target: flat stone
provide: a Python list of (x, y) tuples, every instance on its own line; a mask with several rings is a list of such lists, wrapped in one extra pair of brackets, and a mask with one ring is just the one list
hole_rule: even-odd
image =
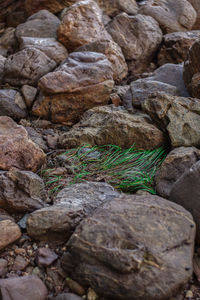
[(44, 266), (46, 267), (51, 265), (58, 257), (58, 256), (55, 252), (48, 248), (40, 248), (38, 249), (37, 258), (37, 265), (40, 266)]

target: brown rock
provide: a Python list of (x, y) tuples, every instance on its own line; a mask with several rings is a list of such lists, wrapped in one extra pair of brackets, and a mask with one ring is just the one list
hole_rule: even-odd
[(97, 106), (107, 104), (114, 84), (113, 79), (113, 74), (111, 65), (103, 54), (92, 52), (75, 52), (70, 54), (66, 61), (61, 66), (57, 68), (55, 72), (50, 73), (40, 79), (39, 86), (45, 95), (40, 94), (32, 109), (34, 115), (44, 118), (49, 119), (53, 122), (65, 123), (71, 125), (78, 121), (80, 118), (82, 113), (88, 109)]
[(45, 156), (44, 152), (29, 139), (28, 140), (28, 135), (26, 131), (22, 126), (18, 126), (11, 118), (4, 116), (0, 117), (0, 168), (4, 170), (8, 170), (12, 167), (16, 167), (20, 169), (36, 171), (45, 161)]
[(113, 79), (118, 82), (120, 82), (123, 78), (127, 76), (128, 72), (128, 68), (124, 57), (120, 47), (114, 41), (110, 40), (97, 40), (97, 41), (90, 43), (78, 48), (76, 51), (82, 52), (83, 51), (87, 51), (103, 53), (111, 63), (113, 71)]
[(62, 10), (62, 9), (71, 5), (78, 0), (25, 0), (25, 8), (28, 14), (31, 15), (41, 10), (47, 10), (53, 13), (56, 13)]
[(14, 271), (21, 271), (25, 269), (29, 264), (29, 261), (24, 258), (23, 256), (19, 255), (17, 255), (14, 261), (14, 263), (12, 269)]
[(58, 257), (58, 256), (55, 252), (48, 248), (40, 248), (38, 249), (37, 258), (37, 264), (40, 266), (44, 266), (46, 267), (51, 265)]
[(3, 34), (0, 38), (0, 55), (6, 57), (14, 53), (17, 47), (17, 40), (15, 34), (15, 28), (13, 28), (9, 27), (11, 28), (6, 28)]
[[(4, 220), (0, 221), (0, 250), (4, 249), (6, 247), (10, 244), (18, 240), (21, 236), (21, 232), (19, 226), (14, 222), (10, 220)], [(1, 283), (0, 286), (1, 288)]]
[(45, 300), (47, 297), (47, 293), (48, 295), (47, 289), (43, 282), (36, 276), (26, 276), (22, 277), (14, 277), (6, 279), (0, 279), (0, 290), (2, 298), (2, 300)]
[[(142, 300), (146, 299), (151, 300), (160, 300), (169, 299), (171, 295), (175, 294), (190, 278), (192, 274), (192, 261), (195, 232), (195, 224), (190, 213), (180, 206), (157, 196), (150, 195), (146, 196), (127, 195), (123, 195), (104, 204), (100, 207), (90, 216), (81, 222), (67, 244), (68, 253), (62, 257), (62, 265), (67, 272), (71, 272), (71, 276), (81, 283), (91, 287), (101, 296), (111, 299), (130, 300), (135, 299)], [(68, 269), (68, 258), (74, 266), (72, 269)]]
[(143, 14), (148, 15), (154, 18), (159, 24), (164, 33), (183, 31), (191, 30), (196, 20), (197, 15), (196, 12), (190, 3), (186, 0), (175, 0), (177, 1), (171, 0), (150, 0), (140, 9), (140, 13)]
[(7, 260), (3, 259), (0, 259), (0, 276), (1, 278), (7, 274), (8, 273), (8, 269), (7, 266), (8, 268), (8, 264)]
[(35, 87), (27, 85), (23, 85), (21, 91), (24, 97), (25, 102), (28, 109), (29, 107), (29, 110), (32, 106), (32, 105), (37, 93), (37, 89)]
[(9, 27), (13, 27), (15, 28), (20, 24), (25, 22), (27, 18), (27, 15), (24, 9), (24, 7), (20, 7), (22, 8), (19, 8), (19, 10), (11, 12), (10, 14), (6, 16), (6, 26)]
[(108, 15), (113, 17), (121, 12), (124, 12), (128, 14), (133, 15), (137, 14), (138, 9), (137, 2), (134, 0), (96, 0), (96, 1), (101, 9), (102, 9), (104, 13)]
[(186, 0), (191, 3), (191, 4), (194, 8), (196, 10), (197, 16), (195, 24), (194, 24), (192, 29), (197, 30), (199, 30), (200, 28), (200, 2), (197, 0)]
[(161, 131), (157, 127), (153, 125), (151, 119), (147, 115), (139, 113), (135, 114), (131, 114), (122, 107), (116, 107), (112, 105), (108, 106), (97, 107), (85, 112), (80, 122), (73, 127), (72, 129), (60, 136), (60, 144), (65, 147), (70, 148), (76, 147), (82, 144), (100, 145), (111, 144), (117, 145), (123, 148), (131, 147), (134, 143), (136, 148), (145, 150), (158, 148), (164, 144), (164, 137)]
[(69, 8), (64, 15), (61, 23), (58, 29), (58, 40), (71, 52), (82, 45), (90, 43), (100, 39), (111, 39), (111, 38), (105, 29), (102, 20), (102, 13), (96, 2), (90, 0), (85, 1), (79, 1), (73, 5), (69, 7)]
[(0, 21), (5, 21), (6, 16), (13, 12), (14, 11), (21, 7), (23, 7), (24, 3), (24, 0), (3, 0), (5, 1), (1, 1), (0, 6)]
[(145, 71), (145, 70), (151, 61), (162, 40), (162, 33), (159, 27), (157, 22), (152, 18), (148, 16), (141, 15), (139, 14), (135, 16), (130, 16), (125, 13), (121, 13), (114, 18), (107, 26), (107, 30), (111, 35), (113, 39), (121, 48), (125, 58), (128, 62), (129, 70), (133, 73), (137, 73)]

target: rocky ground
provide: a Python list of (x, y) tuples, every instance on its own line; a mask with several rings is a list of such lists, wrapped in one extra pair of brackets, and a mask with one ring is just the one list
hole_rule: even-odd
[[(114, 0), (33, 0), (5, 0), (0, 3), (0, 300), (110, 300), (171, 300), (200, 299), (200, 175), (200, 65), (199, 61), (200, 43), (200, 4), (198, 0)], [(140, 189), (134, 193), (125, 193), (109, 184), (108, 177), (94, 174), (82, 182), (69, 157), (62, 153), (83, 144), (98, 146), (111, 144), (126, 149), (133, 145), (140, 150), (153, 150), (163, 147), (167, 153), (165, 160), (156, 172), (153, 184), (156, 191), (156, 196)], [(80, 179), (72, 184), (74, 176)], [(97, 151), (90, 155), (100, 155)]]

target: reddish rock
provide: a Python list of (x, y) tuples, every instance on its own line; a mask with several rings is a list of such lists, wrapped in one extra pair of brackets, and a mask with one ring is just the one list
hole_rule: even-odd
[(114, 16), (120, 13), (121, 12), (125, 12), (128, 14), (133, 15), (137, 14), (138, 8), (137, 2), (134, 0), (96, 0), (96, 1), (105, 14), (109, 15), (110, 16)]
[(5, 247), (14, 242), (18, 240), (21, 236), (21, 232), (19, 227), (16, 223), (11, 220), (7, 220), (9, 219), (0, 221), (0, 250), (4, 249)]
[(44, 9), (49, 11), (53, 13), (56, 13), (60, 11), (64, 8), (69, 6), (76, 2), (76, 0), (25, 0), (25, 8), (28, 14), (31, 15), (39, 11)]
[(48, 248), (40, 248), (38, 249), (37, 258), (37, 264), (40, 266), (44, 266), (46, 267), (51, 265), (58, 257), (58, 256), (55, 252)]

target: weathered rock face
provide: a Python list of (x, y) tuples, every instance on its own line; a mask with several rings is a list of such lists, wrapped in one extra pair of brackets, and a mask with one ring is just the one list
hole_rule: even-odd
[(101, 9), (102, 9), (104, 13), (110, 16), (114, 16), (120, 13), (120, 12), (124, 12), (128, 14), (133, 15), (137, 14), (138, 8), (137, 2), (134, 0), (96, 0), (96, 1)]
[(118, 82), (119, 82), (124, 78), (126, 77), (128, 73), (128, 69), (124, 56), (120, 47), (114, 41), (110, 40), (99, 40), (92, 43), (90, 43), (78, 48), (76, 51), (82, 52), (83, 51), (87, 51), (103, 53), (111, 63), (113, 71), (113, 79)]
[(27, 48), (20, 51), (8, 57), (5, 63), (5, 67), (4, 80), (5, 82), (15, 86), (19, 86), (25, 84), (36, 85), (38, 81), (42, 76), (51, 71), (57, 66), (54, 60), (52, 60), (42, 52), (40, 50), (33, 48)]
[(168, 33), (172, 32), (183, 31), (191, 30), (196, 20), (197, 14), (191, 4), (186, 0), (177, 0), (175, 3), (174, 0), (149, 0), (140, 10), (141, 14), (152, 16), (159, 24), (164, 33)]
[(194, 147), (179, 147), (181, 148), (176, 148), (169, 153), (165, 159), (161, 166), (156, 173), (155, 179), (156, 185), (156, 190), (159, 196), (161, 196), (168, 199), (172, 188), (175, 183), (183, 174), (185, 172), (195, 163), (200, 159), (200, 150)]
[(22, 126), (18, 126), (12, 119), (6, 116), (2, 116), (0, 119), (0, 169), (8, 170), (12, 167), (16, 167), (20, 169), (27, 170), (35, 171), (40, 168), (45, 161), (45, 156), (44, 152), (29, 139), (28, 140), (28, 135), (26, 131)]
[(66, 49), (61, 43), (57, 42), (55, 38), (37, 38), (23, 37), (21, 38), (20, 49), (22, 50), (26, 48), (35, 48), (40, 50), (41, 51), (52, 60), (53, 60), (58, 64), (60, 63), (67, 58), (68, 54)]
[(186, 0), (191, 3), (191, 4), (194, 8), (196, 10), (197, 16), (195, 24), (193, 25), (193, 29), (197, 30), (200, 29), (200, 4), (198, 0)]
[(16, 120), (18, 120), (22, 118), (25, 118), (27, 115), (26, 105), (20, 93), (15, 90), (9, 89), (4, 89), (0, 90), (0, 116), (7, 116), (11, 117)]
[(184, 64), (184, 69), (183, 76), (185, 84), (191, 96), (194, 97), (200, 98), (200, 62), (199, 62), (197, 54), (199, 53), (200, 49), (200, 40), (196, 40), (198, 41), (194, 42), (188, 53), (188, 55), (187, 59)]
[(31, 15), (41, 10), (48, 10), (49, 12), (56, 13), (60, 11), (64, 8), (69, 6), (75, 3), (78, 0), (25, 0), (25, 8), (28, 14)]
[(163, 44), (159, 52), (158, 57), (158, 61), (159, 65), (162, 65), (168, 63), (178, 64), (183, 62), (186, 60), (188, 52), (189, 49), (196, 40), (200, 38), (200, 30), (196, 31), (192, 30), (194, 31), (181, 32), (177, 32), (171, 33), (164, 35), (163, 40)]
[[(192, 264), (193, 246), (195, 234), (195, 224), (190, 213), (180, 206), (157, 196), (143, 196), (127, 195), (120, 198), (116, 198), (104, 204), (100, 207), (89, 217), (84, 220), (77, 228), (67, 244), (68, 253), (64, 254), (62, 261), (64, 269), (68, 272), (72, 270), (71, 276), (77, 280), (90, 286), (100, 295), (114, 299), (125, 299), (129, 300), (136, 299), (160, 300), (169, 298), (183, 285), (188, 281), (192, 273)], [(74, 264), (71, 270), (70, 265)]]
[(105, 29), (102, 20), (102, 13), (96, 2), (89, 0), (82, 0), (84, 1), (79, 1), (73, 5), (69, 7), (69, 8), (66, 12), (58, 29), (58, 40), (71, 52), (82, 45), (90, 43), (103, 38), (106, 39), (111, 39), (111, 38)]
[(6, 58), (1, 55), (0, 56), (0, 83), (1, 85), (4, 74), (4, 69)]
[(125, 12), (118, 15), (108, 24), (107, 29), (110, 34), (115, 42), (120, 46), (124, 55), (130, 66), (129, 70), (133, 73), (143, 72), (148, 65), (151, 61), (162, 40), (162, 33), (159, 27), (157, 22), (152, 18), (148, 16), (141, 15), (139, 14), (135, 16), (128, 16)]
[(21, 89), (21, 91), (24, 97), (24, 100), (26, 104), (27, 108), (31, 109), (32, 105), (37, 93), (37, 89), (35, 87), (27, 85), (23, 85)]
[(197, 229), (196, 240), (199, 245), (200, 241), (200, 192), (199, 188), (200, 180), (200, 161), (198, 161), (187, 171), (178, 179), (174, 185), (170, 194), (170, 200), (179, 204), (186, 208), (189, 212), (190, 211), (194, 218), (194, 220), (197, 226)]
[(48, 74), (40, 79), (39, 86), (44, 95), (40, 94), (34, 105), (32, 110), (34, 115), (44, 118), (49, 119), (54, 122), (63, 122), (70, 125), (75, 123), (79, 120), (82, 113), (87, 110), (95, 106), (107, 104), (114, 84), (112, 67), (105, 55), (99, 53), (89, 52), (75, 52), (70, 54), (66, 61), (64, 61), (62, 65), (56, 69), (56, 71)]
[(193, 146), (200, 147), (200, 105), (199, 99), (191, 98), (187, 98), (172, 96), (161, 93), (155, 93), (150, 96), (143, 104), (143, 108), (151, 117), (162, 129), (167, 131), (171, 142), (172, 147)]
[(56, 38), (57, 36), (57, 30), (60, 24), (60, 20), (54, 15), (48, 11), (46, 10), (42, 10), (28, 18), (26, 22), (21, 24), (17, 26), (15, 33), (19, 41), (23, 37), (28, 37), (47, 38)]
[(45, 300), (48, 294), (46, 286), (44, 284), (41, 279), (40, 279), (36, 276), (25, 276), (21, 277), (16, 277), (4, 279), (0, 279), (0, 290), (2, 298), (2, 300)]
[(0, 38), (0, 55), (7, 57), (9, 55), (13, 54), (17, 47), (17, 40), (15, 36), (15, 28), (13, 28), (9, 27), (11, 28), (6, 28), (3, 35)]
[(107, 106), (97, 107), (87, 111), (83, 116), (80, 122), (73, 127), (72, 129), (65, 133), (60, 138), (61, 145), (71, 148), (84, 144), (98, 145), (113, 144), (125, 148), (131, 147), (134, 143), (136, 148), (143, 149), (154, 149), (164, 144), (164, 138), (162, 132), (155, 126), (151, 122), (147, 115), (143, 114), (130, 114), (123, 107)]
[[(18, 240), (21, 236), (21, 232), (19, 226), (13, 221), (8, 218), (9, 219), (0, 220), (0, 237), (1, 235), (0, 244), (0, 250), (4, 249), (5, 247), (14, 242)], [(1, 283), (0, 285), (0, 292), (1, 290)]]
[(0, 22), (4, 22), (6, 18), (6, 16), (7, 16), (16, 10), (21, 7), (23, 7), (24, 3), (25, 0), (3, 0), (5, 1), (1, 1), (0, 6)]
[(62, 242), (67, 240), (81, 220), (93, 212), (97, 207), (106, 202), (111, 200), (116, 197), (120, 195), (114, 188), (106, 183), (94, 182), (85, 182), (87, 183), (82, 183), (71, 186), (60, 191), (55, 200), (55, 204), (47, 208), (40, 209), (30, 214), (27, 220), (27, 229), (29, 236), (30, 236), (38, 240), (53, 241)]

